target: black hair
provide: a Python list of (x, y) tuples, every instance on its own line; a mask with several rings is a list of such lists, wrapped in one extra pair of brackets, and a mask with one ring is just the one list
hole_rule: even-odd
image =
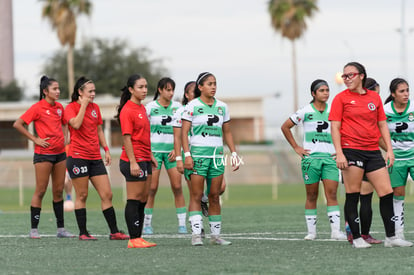
[(396, 78), (392, 80), (389, 87), (390, 93), (390, 94), (387, 98), (384, 103), (385, 104), (393, 100), (392, 94), (396, 92), (397, 89), (400, 84), (407, 84), (407, 86), (409, 86), (408, 82), (405, 79), (401, 78)]
[(365, 82), (364, 88), (368, 89), (369, 90), (375, 90), (376, 87), (380, 85), (376, 82), (376, 80), (375, 79), (368, 77)]
[(316, 91), (322, 86), (325, 85), (329, 87), (328, 83), (324, 80), (320, 79), (316, 79), (318, 80), (313, 81), (310, 88), (311, 92), (311, 94), (313, 98), (311, 102), (309, 103), (313, 103), (315, 101), (315, 97), (312, 93), (315, 93), (316, 95)]
[(204, 73), (200, 73), (198, 77), (197, 76), (196, 84), (194, 92), (195, 98), (200, 97), (201, 93), (201, 92), (198, 87), (198, 85), (203, 85), (206, 80), (209, 76), (215, 76), (211, 73), (207, 72), (202, 72)]
[(190, 81), (186, 83), (184, 87), (184, 92), (182, 101), (182, 105), (187, 105), (188, 101), (188, 97), (187, 99), (186, 94), (188, 94), (190, 87), (191, 86), (196, 84), (196, 82), (194, 81)]
[(359, 74), (363, 74), (364, 76), (362, 80), (362, 86), (365, 87), (365, 84), (367, 76), (365, 67), (361, 64), (357, 62), (349, 62), (343, 67), (345, 68), (349, 66), (352, 66), (356, 68)]
[(74, 90), (71, 97), (71, 102), (73, 102), (77, 101), (80, 95), (79, 94), (79, 90), (83, 90), (84, 86), (88, 83), (93, 83), (93, 81), (86, 78), (87, 77), (81, 76), (76, 82), (74, 86)]
[(115, 117), (120, 124), (120, 114), (122, 109), (126, 103), (131, 97), (131, 92), (130, 94), (129, 88), (133, 88), (133, 87), (138, 79), (144, 78), (139, 74), (134, 74), (130, 76), (129, 77), (126, 84), (121, 90), (122, 93), (121, 94), (120, 103), (117, 108), (117, 115)]
[(40, 92), (39, 101), (45, 98), (45, 93), (44, 95), (43, 91), (48, 89), (48, 86), (52, 84), (53, 82), (57, 82), (57, 80), (50, 78), (45, 75), (41, 77), (40, 82)]
[(168, 77), (163, 77), (165, 78), (160, 79), (158, 83), (156, 92), (155, 92), (153, 100), (156, 100), (158, 98), (159, 94), (159, 90), (162, 89), (160, 90), (167, 88), (169, 83), (174, 91), (175, 89), (175, 81)]

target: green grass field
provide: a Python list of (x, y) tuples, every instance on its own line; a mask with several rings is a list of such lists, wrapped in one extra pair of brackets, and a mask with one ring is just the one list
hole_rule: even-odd
[[(369, 249), (355, 250), (345, 241), (329, 241), (329, 225), (323, 200), (319, 199), (318, 214), (318, 239), (314, 241), (303, 241), (306, 229), (304, 215), (304, 188), (302, 184), (279, 185), (277, 201), (272, 199), (272, 189), (270, 185), (258, 186), (229, 186), (227, 197), (223, 203), (223, 237), (233, 242), (231, 246), (223, 247), (208, 245), (208, 235), (203, 247), (192, 247), (190, 243), (191, 235), (176, 235), (177, 222), (170, 188), (160, 188), (154, 212), (153, 225), (156, 234), (147, 238), (157, 243), (157, 247), (145, 249), (127, 249), (127, 241), (109, 241), (108, 230), (99, 206), (99, 201), (93, 188), (88, 201), (88, 230), (99, 239), (95, 242), (81, 242), (76, 239), (56, 239), (55, 217), (52, 212), (50, 192), (46, 196), (39, 226), (42, 239), (33, 241), (27, 237), (30, 226), (28, 207), (33, 190), (24, 190), (24, 206), (20, 207), (18, 203), (19, 194), (17, 189), (0, 189), (0, 274), (343, 274), (347, 273), (370, 274), (414, 274), (414, 248), (385, 248), (381, 245), (376, 245)], [(406, 206), (406, 239), (414, 240), (413, 222), (414, 218), (413, 196), (409, 196)], [(123, 210), (122, 189), (114, 189), (114, 205), (116, 209), (119, 227), (126, 231)], [(378, 210), (378, 200), (374, 199), (374, 217), (372, 232), (375, 237), (384, 238), (384, 233)], [(74, 213), (65, 213), (66, 228), (72, 232), (78, 233)], [(343, 195), (340, 196), (341, 209), (343, 205)], [(209, 224), (205, 221), (206, 229)]]

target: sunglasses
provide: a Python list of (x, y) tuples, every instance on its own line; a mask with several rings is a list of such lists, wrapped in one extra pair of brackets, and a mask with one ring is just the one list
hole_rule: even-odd
[(343, 74), (341, 77), (343, 80), (352, 79), (356, 76), (360, 74), (361, 73), (350, 73), (346, 74)]

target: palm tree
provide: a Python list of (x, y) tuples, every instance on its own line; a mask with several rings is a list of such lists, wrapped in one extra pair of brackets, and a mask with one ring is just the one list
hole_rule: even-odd
[[(295, 40), (301, 37), (306, 30), (307, 26), (305, 21), (307, 17), (311, 17), (318, 9), (316, 5), (317, 0), (269, 0), (268, 5), (268, 9), (271, 19), (271, 23), (276, 32), (280, 32), (282, 36), (290, 40), (292, 44), (292, 65), (293, 75), (294, 109), (294, 113), (298, 108), (298, 97), (297, 76), (296, 53)], [(297, 135), (297, 126), (295, 129)]]
[(76, 17), (81, 14), (90, 15), (92, 5), (90, 1), (86, 0), (41, 0), (44, 4), (42, 10), (42, 18), (46, 18), (51, 23), (52, 29), (56, 30), (59, 41), (63, 47), (68, 45), (67, 60), (68, 88), (69, 99), (74, 86), (74, 69), (73, 50), (75, 45), (77, 25), (76, 24)]

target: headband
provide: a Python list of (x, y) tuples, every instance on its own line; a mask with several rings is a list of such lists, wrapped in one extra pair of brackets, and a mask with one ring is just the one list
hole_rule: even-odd
[(322, 80), (323, 81), (321, 81), (317, 84), (315, 86), (312, 91), (312, 92), (316, 92), (321, 86), (325, 85), (329, 87), (329, 86), (327, 82)]
[(209, 75), (213, 75), (211, 73), (207, 72), (205, 73), (198, 79), (196, 83), (198, 84), (196, 85), (199, 85), (202, 79)]

